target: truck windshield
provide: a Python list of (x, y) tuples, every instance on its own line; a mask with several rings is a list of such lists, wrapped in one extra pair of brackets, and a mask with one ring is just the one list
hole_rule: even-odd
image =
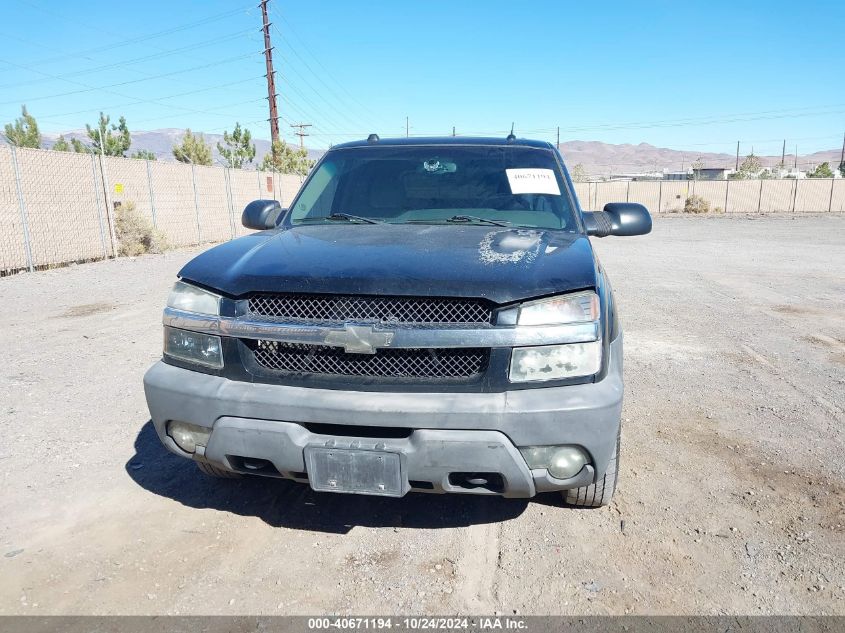
[(288, 220), (294, 225), (343, 222), (357, 223), (481, 224), (575, 230), (574, 215), (566, 185), (552, 151), (521, 146), (465, 146), (421, 145), (345, 148), (331, 151), (316, 169), (292, 206)]

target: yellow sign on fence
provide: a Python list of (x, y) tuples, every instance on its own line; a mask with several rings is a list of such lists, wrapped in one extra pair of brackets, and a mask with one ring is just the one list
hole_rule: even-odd
[(115, 183), (114, 186), (114, 193), (117, 194), (122, 194), (124, 190), (124, 185), (121, 183)]

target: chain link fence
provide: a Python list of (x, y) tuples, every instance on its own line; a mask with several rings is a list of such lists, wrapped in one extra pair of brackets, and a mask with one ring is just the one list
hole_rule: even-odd
[(303, 182), (301, 176), (164, 162), (22, 148), (0, 145), (0, 275), (116, 256), (119, 250), (115, 228), (115, 206), (133, 202), (137, 212), (164, 235), (170, 247), (180, 247), (228, 240), (248, 233), (240, 224), (241, 212), (247, 203), (258, 198), (277, 199), (284, 206), (288, 205)]
[(605, 204), (612, 202), (636, 202), (642, 204), (654, 214), (683, 212), (688, 198), (694, 195), (705, 200), (712, 212), (732, 214), (765, 213), (845, 213), (845, 178), (816, 179), (681, 181), (616, 181), (575, 183), (575, 189), (583, 210), (601, 210)]
[[(119, 250), (115, 228), (115, 205), (133, 202), (138, 213), (164, 234), (170, 247), (180, 247), (223, 241), (249, 233), (240, 223), (240, 213), (247, 203), (258, 198), (274, 198), (287, 207), (303, 181), (299, 176), (174, 163), (0, 146), (0, 275), (116, 256)], [(656, 214), (682, 212), (689, 196), (701, 196), (716, 213), (845, 213), (845, 179), (808, 179), (800, 180), (682, 181), (619, 181), (576, 183), (576, 193), (584, 209), (596, 210), (611, 202), (639, 202)]]

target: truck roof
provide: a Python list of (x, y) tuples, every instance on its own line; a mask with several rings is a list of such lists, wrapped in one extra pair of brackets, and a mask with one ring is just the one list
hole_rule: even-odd
[(383, 138), (373, 141), (365, 139), (347, 142), (335, 145), (331, 149), (356, 147), (391, 146), (449, 145), (509, 146), (519, 146), (546, 149), (550, 149), (554, 147), (551, 143), (544, 141), (518, 138), (509, 141), (506, 137), (485, 137), (443, 136), (441, 137), (417, 137)]

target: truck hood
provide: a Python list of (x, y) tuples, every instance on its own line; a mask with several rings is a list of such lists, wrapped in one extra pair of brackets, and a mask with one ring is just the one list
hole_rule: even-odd
[(471, 225), (343, 224), (301, 226), (257, 233), (214, 247), (193, 259), (179, 273), (180, 277), (232, 296), (241, 296), (253, 291), (381, 295), (480, 297), (501, 304), (596, 286), (596, 267), (590, 242), (584, 235), (561, 231)]

